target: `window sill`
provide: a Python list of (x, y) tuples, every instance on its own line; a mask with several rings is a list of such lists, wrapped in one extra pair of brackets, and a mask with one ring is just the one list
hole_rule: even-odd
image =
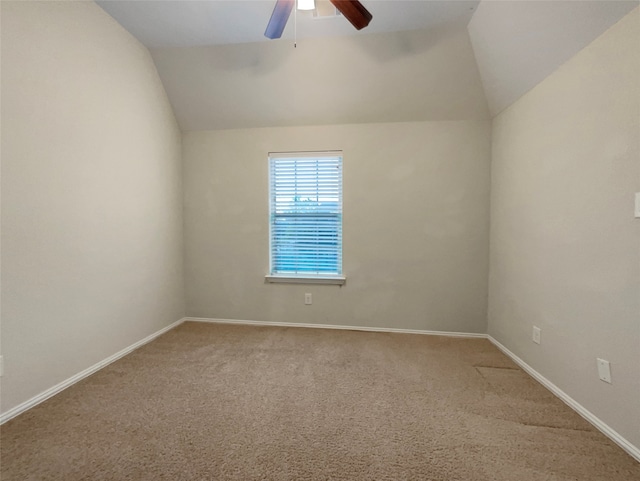
[(303, 284), (316, 284), (339, 285), (344, 285), (346, 282), (346, 277), (342, 276), (316, 276), (310, 277), (292, 275), (288, 276), (284, 275), (266, 275), (265, 279), (267, 283), (280, 283)]

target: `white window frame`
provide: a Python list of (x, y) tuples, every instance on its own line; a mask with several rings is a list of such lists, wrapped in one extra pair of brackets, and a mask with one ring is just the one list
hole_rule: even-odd
[(342, 231), (343, 222), (342, 215), (342, 201), (343, 193), (342, 184), (343, 174), (342, 170), (343, 158), (343, 151), (312, 151), (308, 152), (269, 152), (268, 156), (269, 168), (269, 252), (269, 273), (265, 277), (266, 281), (270, 283), (332, 284), (335, 285), (343, 285), (347, 281), (342, 271), (342, 255), (343, 247), (342, 236), (340, 240), (340, 262), (338, 266), (340, 272), (331, 274), (313, 273), (297, 273), (293, 274), (285, 273), (275, 273), (273, 269), (273, 218), (272, 214), (273, 203), (272, 180), (272, 173), (271, 164), (273, 159), (298, 158), (318, 159), (333, 157), (331, 158), (339, 157), (341, 167), (339, 196), (340, 194), (340, 231)]

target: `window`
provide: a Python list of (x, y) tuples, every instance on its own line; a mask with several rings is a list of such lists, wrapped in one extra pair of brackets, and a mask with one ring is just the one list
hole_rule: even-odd
[(271, 153), (269, 157), (270, 201), (270, 273), (266, 278), (272, 282), (316, 282), (340, 284), (345, 283), (342, 274), (342, 152), (326, 152), (306, 153)]

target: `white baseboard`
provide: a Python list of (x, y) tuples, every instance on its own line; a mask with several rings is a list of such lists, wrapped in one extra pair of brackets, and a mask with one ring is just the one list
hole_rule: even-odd
[(401, 333), (410, 334), (433, 335), (450, 337), (471, 338), (479, 338), (486, 339), (488, 335), (479, 333), (468, 333), (440, 331), (420, 330), (376, 327), (349, 326), (343, 325), (312, 324), (306, 323), (295, 323), (262, 321), (240, 320), (228, 319), (206, 318), (186, 317), (184, 321), (213, 323), (226, 324), (233, 324), (263, 326), (293, 327), (327, 329), (350, 330), (376, 332)]
[(493, 337), (488, 335), (488, 340), (509, 357), (520, 367), (585, 419), (640, 463), (640, 449), (634, 445), (605, 423), (549, 380), (508, 349)]
[(183, 318), (135, 343), (65, 380), (28, 400), (14, 407), (0, 415), (0, 425), (37, 405), (92, 374), (112, 363), (168, 331), (183, 323), (185, 319)]

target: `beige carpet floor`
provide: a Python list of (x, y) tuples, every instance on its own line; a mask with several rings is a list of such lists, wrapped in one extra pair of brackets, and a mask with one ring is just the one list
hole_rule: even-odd
[(240, 326), (186, 323), (0, 427), (1, 480), (27, 480), (378, 480), (623, 481), (640, 480), (640, 465), (521, 370), (486, 340), (314, 329)]

